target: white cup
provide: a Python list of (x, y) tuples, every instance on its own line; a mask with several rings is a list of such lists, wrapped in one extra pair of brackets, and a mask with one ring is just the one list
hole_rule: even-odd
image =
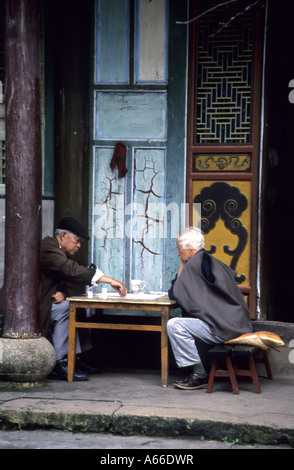
[(86, 293), (88, 298), (93, 298), (93, 291), (91, 287), (90, 286), (86, 286)]
[(103, 287), (105, 288), (102, 288), (102, 297), (101, 295), (102, 299), (107, 299), (107, 292), (108, 294), (107, 288)]
[(145, 288), (146, 284), (146, 282), (141, 280), (131, 280), (131, 292), (136, 293), (138, 293)]

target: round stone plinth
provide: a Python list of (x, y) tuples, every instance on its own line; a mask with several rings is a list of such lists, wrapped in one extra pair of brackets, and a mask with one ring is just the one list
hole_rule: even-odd
[(33, 339), (22, 339), (0, 338), (0, 380), (7, 380), (10, 382), (39, 382), (45, 379), (51, 372), (56, 362), (56, 356), (54, 348), (50, 342), (44, 337)]

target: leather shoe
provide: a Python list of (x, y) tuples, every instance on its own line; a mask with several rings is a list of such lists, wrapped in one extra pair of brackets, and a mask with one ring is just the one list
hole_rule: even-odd
[(76, 356), (76, 367), (81, 371), (85, 372), (89, 374), (96, 374), (101, 373), (101, 368), (93, 366), (89, 364), (84, 361), (78, 356)]
[[(67, 381), (68, 374), (68, 370), (67, 361), (65, 360), (61, 360), (57, 361), (54, 368), (47, 378), (49, 379), (56, 380), (63, 380)], [(85, 381), (89, 379), (89, 374), (83, 371), (76, 369), (74, 373), (73, 381)]]
[(182, 381), (176, 382), (174, 384), (175, 387), (180, 389), (187, 390), (193, 390), (197, 389), (206, 388), (208, 383), (208, 376), (207, 376), (203, 378), (198, 377), (196, 374), (191, 374), (191, 375)]

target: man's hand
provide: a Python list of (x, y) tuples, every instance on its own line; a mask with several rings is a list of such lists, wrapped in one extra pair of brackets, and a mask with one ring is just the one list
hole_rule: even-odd
[(119, 293), (119, 295), (123, 297), (126, 296), (127, 292), (127, 290), (124, 284), (121, 282), (107, 276), (103, 275), (97, 282), (98, 283), (106, 283), (108, 284)]
[(53, 294), (51, 298), (52, 298), (54, 304), (55, 303), (62, 303), (65, 299), (65, 297), (63, 293), (58, 291), (54, 294)]
[(103, 275), (97, 282), (98, 283), (106, 283), (108, 284), (119, 293), (119, 295), (123, 297), (126, 296), (127, 292), (127, 290), (124, 284), (121, 282), (107, 276)]
[(112, 280), (109, 284), (110, 284), (112, 288), (116, 290), (119, 294), (119, 295), (123, 297), (126, 296), (127, 292), (127, 290), (123, 283), (119, 282), (121, 281)]

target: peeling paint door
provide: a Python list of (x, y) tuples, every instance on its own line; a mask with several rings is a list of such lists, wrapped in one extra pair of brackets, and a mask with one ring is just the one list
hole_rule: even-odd
[[(165, 291), (175, 270), (176, 254), (175, 240), (182, 220), (181, 207), (185, 197), (185, 147), (184, 142), (185, 128), (185, 67), (186, 35), (185, 28), (181, 27), (175, 36), (174, 31), (169, 35), (169, 23), (175, 25), (175, 19), (186, 13), (186, 1), (182, 2), (181, 6), (170, 6), (168, 0), (97, 0), (95, 15), (95, 56), (93, 94), (93, 145), (91, 217), (92, 239), (91, 258), (104, 272), (112, 277), (124, 280), (129, 289), (131, 279), (141, 279), (146, 281), (146, 291)], [(118, 143), (125, 153), (119, 155), (114, 169), (110, 166)], [(183, 49), (174, 61), (169, 60), (169, 52), (174, 42), (176, 51)], [(126, 174), (120, 175), (119, 164), (126, 166)], [(169, 78), (173, 76), (172, 85), (168, 90)], [(179, 141), (176, 150), (173, 139)]]

